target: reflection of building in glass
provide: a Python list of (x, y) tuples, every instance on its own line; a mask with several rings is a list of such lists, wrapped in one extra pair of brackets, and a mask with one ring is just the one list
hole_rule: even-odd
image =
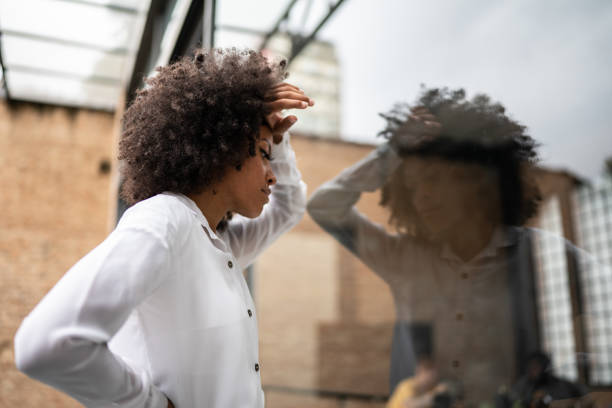
[(612, 278), (612, 214), (612, 178), (608, 177), (598, 180), (593, 186), (584, 186), (578, 189), (574, 196), (575, 201), (578, 245), (591, 255), (593, 262), (582, 262), (580, 266), (581, 274), (581, 286), (583, 291), (586, 339), (587, 357), (590, 363), (590, 379), (593, 384), (610, 384), (612, 380), (612, 349), (609, 342), (612, 337)]
[[(536, 225), (550, 233), (540, 237), (534, 250), (538, 266), (536, 273), (542, 348), (551, 354), (556, 374), (571, 379), (583, 381), (590, 385), (609, 385), (612, 381), (612, 350), (609, 343), (612, 332), (612, 267), (612, 181), (609, 176), (591, 185), (576, 185), (569, 174), (553, 172), (543, 172), (541, 179), (546, 200), (542, 207)], [(557, 238), (562, 236), (581, 249), (577, 249)]]
[(578, 380), (572, 318), (571, 301), (564, 241), (558, 237), (563, 237), (561, 214), (557, 197), (551, 197), (543, 206), (541, 210), (540, 227), (551, 234), (538, 234), (535, 244), (537, 258), (536, 277), (538, 297), (538, 303), (541, 325), (542, 347), (553, 356), (553, 364), (555, 372), (568, 379)]
[[(339, 67), (334, 45), (328, 42), (318, 40), (314, 40), (291, 62), (289, 82), (297, 84), (308, 92), (309, 96), (315, 100), (317, 108), (300, 112), (300, 119), (295, 127), (295, 131), (305, 134), (310, 134), (327, 138), (338, 138), (340, 131), (340, 82)], [(268, 49), (274, 54), (285, 55), (290, 48), (290, 39), (285, 35), (277, 35), (269, 41)]]

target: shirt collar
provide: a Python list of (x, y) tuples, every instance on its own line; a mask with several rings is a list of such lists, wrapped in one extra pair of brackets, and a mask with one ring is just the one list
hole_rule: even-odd
[[(518, 235), (517, 229), (513, 227), (503, 226), (498, 226), (494, 231), (488, 244), (471, 260), (468, 263), (480, 260), (482, 258), (491, 257), (495, 257), (500, 249), (514, 245), (517, 243)], [(441, 257), (445, 259), (456, 260), (461, 260), (452, 250), (448, 244), (444, 244), (441, 251)]]
[(183, 194), (171, 192), (165, 192), (162, 194), (171, 196), (176, 198), (186, 206), (193, 214), (211, 239), (220, 239), (211, 228), (208, 221), (200, 209), (195, 202), (188, 197)]

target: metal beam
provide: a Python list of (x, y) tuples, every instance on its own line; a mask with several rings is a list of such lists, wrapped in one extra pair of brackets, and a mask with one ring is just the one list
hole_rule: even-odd
[[(311, 33), (307, 35), (303, 35), (300, 33), (296, 33), (288, 32), (291, 40), (291, 48), (289, 58), (289, 62), (296, 58), (311, 41), (314, 40), (321, 28), (326, 24), (329, 19), (345, 0), (337, 0), (334, 4), (330, 6), (328, 12)], [(260, 51), (264, 49), (272, 36), (279, 32), (281, 24), (289, 18), (290, 13), (297, 1), (298, 0), (292, 0), (273, 28), (266, 34), (260, 47)], [(306, 9), (306, 13), (308, 13), (310, 9), (310, 5)]]
[(245, 27), (236, 26), (234, 25), (225, 24), (216, 26), (216, 30), (225, 31), (229, 31), (239, 33), (252, 35), (264, 37), (267, 33), (266, 31)]
[(264, 49), (272, 36), (276, 34), (279, 30), (282, 23), (287, 20), (291, 11), (295, 4), (296, 4), (297, 0), (291, 0), (289, 4), (284, 12), (278, 20), (274, 27), (265, 36), (260, 47), (259, 46), (260, 51)]
[(108, 4), (101, 4), (96, 2), (85, 0), (55, 0), (57, 1), (61, 1), (69, 3), (81, 4), (84, 5), (104, 8), (120, 12), (132, 14), (138, 14), (140, 10), (132, 8), (118, 5)]
[(59, 44), (69, 46), (82, 48), (99, 51), (101, 52), (123, 56), (129, 54), (129, 50), (125, 47), (113, 48), (103, 47), (98, 45), (52, 37), (39, 35), (37, 34), (13, 30), (1, 30), (0, 35), (12, 36), (25, 38), (33, 40)]
[(5, 97), (6, 100), (9, 101), (11, 100), (10, 93), (8, 87), (6, 76), (6, 69), (3, 61), (2, 54), (2, 49), (1, 45), (2, 37), (2, 33), (0, 33), (0, 69), (2, 72), (2, 88), (4, 89)]
[(20, 65), (12, 65), (9, 67), (3, 66), (4, 72), (22, 72), (35, 74), (39, 74), (78, 81), (81, 82), (91, 82), (106, 85), (121, 86), (121, 80), (116, 78), (96, 75), (92, 76), (85, 76), (66, 72)]
[(204, 7), (205, 0), (192, 0), (185, 18), (180, 29), (177, 39), (171, 54), (169, 62), (173, 61), (191, 52), (191, 48), (194, 48), (198, 45), (202, 44), (202, 23), (205, 5)]
[(203, 30), (202, 47), (210, 49), (214, 47), (214, 36), (216, 28), (216, 0), (204, 0), (203, 23)]
[(148, 75), (149, 63), (151, 58), (154, 38), (155, 19), (163, 8), (166, 2), (163, 0), (151, 0), (150, 6), (146, 17), (140, 43), (138, 49), (132, 71), (131, 76), (126, 89), (126, 95), (125, 102), (126, 108), (130, 105), (135, 95), (136, 89), (142, 85), (144, 76)]
[(317, 26), (312, 32), (311, 34), (304, 38), (298, 37), (292, 37), (292, 47), (291, 54), (289, 58), (289, 62), (296, 58), (311, 41), (315, 38), (317, 34), (320, 30), (326, 23), (333, 14), (345, 0), (337, 0), (335, 4), (331, 6), (326, 16), (321, 20)]

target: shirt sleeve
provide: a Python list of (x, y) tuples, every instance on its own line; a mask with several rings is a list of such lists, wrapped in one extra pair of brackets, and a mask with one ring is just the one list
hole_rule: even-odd
[(15, 337), (15, 355), (17, 368), (31, 377), (67, 393), (87, 407), (162, 408), (167, 407), (167, 400), (164, 394), (152, 384), (148, 373), (136, 370), (110, 351), (107, 344), (128, 318), (134, 307), (161, 285), (169, 273), (169, 247), (162, 238), (149, 231), (131, 227), (116, 230), (104, 241), (72, 267), (24, 320)]
[(297, 167), (295, 152), (291, 149), (289, 132), (285, 134), (281, 143), (272, 145), (272, 159), (271, 166), (276, 178), (276, 183), (271, 189), (270, 202), (265, 205), (261, 215), (253, 219), (246, 218), (239, 215), (235, 216), (229, 224), (226, 233), (226, 239), (234, 255), (243, 267), (249, 266), (260, 253), (282, 234), (290, 229), (300, 221), (305, 211), (306, 199), (306, 185), (301, 179), (301, 174)]
[(397, 259), (396, 255), (401, 245), (400, 239), (397, 235), (389, 234), (381, 225), (374, 223), (356, 209), (355, 205), (363, 192), (373, 192), (383, 186), (392, 172), (396, 170), (400, 163), (400, 159), (388, 144), (383, 144), (376, 149), (363, 159), (340, 173), (337, 177), (325, 183), (314, 192), (307, 205), (308, 212), (315, 222), (334, 237), (340, 243), (357, 256), (376, 273), (383, 275), (388, 271), (396, 269)]

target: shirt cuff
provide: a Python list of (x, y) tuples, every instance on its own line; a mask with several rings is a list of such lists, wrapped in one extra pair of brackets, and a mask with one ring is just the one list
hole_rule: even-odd
[(283, 184), (298, 185), (301, 179), (301, 174), (297, 168), (296, 157), (294, 152), (290, 144), (290, 135), (287, 131), (283, 136), (283, 139), (280, 143), (272, 145), (272, 161), (271, 163), (272, 169), (275, 175), (277, 184)]

